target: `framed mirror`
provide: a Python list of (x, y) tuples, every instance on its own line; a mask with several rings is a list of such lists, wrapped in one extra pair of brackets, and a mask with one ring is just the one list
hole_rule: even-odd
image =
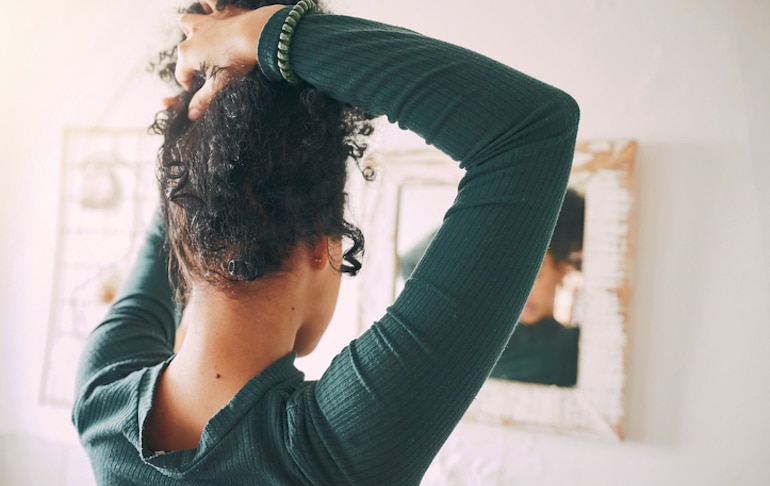
[[(569, 188), (584, 199), (583, 239), (577, 255), (561, 280), (555, 294), (553, 317), (577, 336), (577, 380), (558, 386), (546, 380), (489, 378), (465, 416), (465, 420), (619, 440), (623, 439), (627, 381), (634, 223), (634, 164), (638, 144), (628, 140), (579, 141), (576, 148)], [(361, 227), (367, 237), (367, 250), (359, 282), (359, 332), (365, 331), (395, 299), (411, 269), (454, 199), (457, 185), (464, 173), (455, 162), (436, 149), (426, 148), (406, 151), (382, 151), (371, 154), (368, 163), (375, 167), (376, 180), (361, 191), (358, 206)], [(513, 337), (523, 329), (520, 322)]]

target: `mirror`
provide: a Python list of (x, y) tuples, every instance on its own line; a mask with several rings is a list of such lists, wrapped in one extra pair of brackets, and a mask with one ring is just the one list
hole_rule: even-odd
[[(576, 148), (569, 189), (585, 201), (582, 246), (570, 246), (564, 272), (553, 298), (553, 319), (562, 325), (575, 352), (562, 360), (572, 367), (572, 381), (505, 373), (502, 359), (466, 414), (465, 420), (556, 431), (619, 440), (624, 434), (627, 363), (633, 223), (634, 167), (637, 145), (634, 141), (581, 141)], [(427, 148), (408, 151), (384, 151), (372, 154), (368, 163), (374, 165), (377, 176), (371, 187), (362, 190), (359, 203), (360, 225), (367, 237), (367, 251), (359, 283), (359, 333), (379, 318), (398, 293), (454, 198), (457, 184), (464, 173), (455, 162), (436, 149)], [(519, 324), (510, 344), (519, 336), (524, 336), (536, 326), (524, 328)], [(513, 362), (523, 358), (521, 349), (510, 349)], [(540, 362), (554, 365), (552, 353)], [(577, 362), (576, 382), (574, 366)]]

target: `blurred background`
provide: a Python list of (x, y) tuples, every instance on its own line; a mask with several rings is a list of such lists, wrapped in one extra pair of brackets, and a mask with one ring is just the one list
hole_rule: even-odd
[[(427, 475), (424, 484), (622, 485), (770, 485), (770, 282), (770, 147), (767, 135), (770, 131), (770, 4), (764, 0), (490, 0), (481, 4), (435, 1), (329, 0), (333, 10), (400, 25), (471, 48), (561, 88), (575, 97), (583, 110), (579, 138), (632, 138), (638, 140), (636, 229), (626, 441), (609, 443), (475, 424), (463, 424), (450, 439), (443, 457)], [(67, 164), (95, 148), (128, 161), (150, 162), (155, 147), (143, 134), (168, 90), (146, 72), (155, 52), (167, 44), (175, 25), (176, 0), (114, 2), (42, 0), (33, 4), (11, 3), (0, 18), (0, 91), (2, 95), (0, 205), (0, 485), (85, 485), (93, 483), (87, 460), (77, 442), (66, 404), (68, 366), (51, 365), (60, 236), (68, 197)], [(297, 362), (310, 378), (317, 378), (336, 352), (356, 336), (356, 280), (346, 280), (332, 327), (314, 355)], [(387, 125), (378, 132), (373, 145), (391, 148), (421, 146), (421, 140)], [(84, 204), (110, 204), (108, 194), (101, 199)], [(79, 153), (79, 135), (90, 139)], [(152, 168), (145, 182), (152, 192)]]

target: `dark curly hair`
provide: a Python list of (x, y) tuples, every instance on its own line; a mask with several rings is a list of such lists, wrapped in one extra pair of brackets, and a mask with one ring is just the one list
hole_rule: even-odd
[[(372, 132), (371, 116), (347, 104), (334, 100), (306, 83), (294, 86), (284, 82), (271, 83), (257, 67), (246, 75), (236, 76), (218, 93), (200, 119), (191, 122), (186, 114), (190, 98), (205, 82), (204, 72), (196, 73), (191, 91), (180, 93), (177, 104), (157, 114), (150, 131), (165, 137), (159, 152), (157, 168), (172, 276), (176, 277), (179, 300), (184, 305), (190, 277), (201, 278), (221, 288), (226, 288), (238, 281), (252, 281), (272, 272), (281, 270), (296, 244), (303, 243), (311, 247), (323, 236), (350, 240), (338, 270), (353, 275), (361, 268), (360, 257), (364, 248), (364, 239), (360, 230), (345, 219), (347, 163), (351, 158), (361, 170), (361, 159), (366, 148), (362, 140)], [(176, 47), (161, 53), (154, 68), (163, 79), (179, 87), (174, 78)], [(237, 1), (219, 0), (216, 9), (232, 6), (248, 9), (289, 1)], [(203, 13), (197, 2), (185, 12)]]
[(581, 264), (584, 233), (585, 201), (583, 196), (575, 190), (570, 188), (566, 192), (560, 213), (556, 222), (549, 249), (556, 263), (561, 261), (571, 263), (580, 270)]

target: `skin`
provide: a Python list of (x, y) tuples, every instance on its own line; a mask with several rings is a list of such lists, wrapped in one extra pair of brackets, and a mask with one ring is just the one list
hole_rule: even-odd
[(554, 303), (557, 287), (561, 283), (569, 268), (569, 264), (565, 262), (557, 262), (549, 250), (546, 254), (524, 309), (520, 317), (519, 322), (526, 325), (530, 325), (535, 324), (546, 318), (553, 318), (554, 310)]
[[(197, 448), (206, 424), (246, 383), (276, 361), (293, 351), (302, 357), (314, 349), (327, 328), (335, 308), (340, 285), (341, 240), (321, 236), (312, 248), (299, 243), (282, 270), (265, 276), (253, 282), (239, 282), (225, 290), (213, 287), (202, 279), (191, 278), (191, 290), (182, 323), (187, 333), (176, 355), (160, 378), (145, 430), (147, 443), (153, 449), (163, 451)], [(187, 39), (178, 45), (178, 59), (175, 76), (184, 89), (190, 89), (193, 74), (203, 66), (219, 66), (232, 68), (234, 72), (246, 72), (256, 66), (256, 48), (262, 28), (271, 15), (284, 6), (271, 6), (249, 11), (230, 8), (217, 12), (214, 1), (205, 0), (201, 2), (206, 14), (186, 14), (180, 20)], [(228, 82), (227, 72), (210, 77), (193, 98), (187, 115), (192, 119), (199, 118), (217, 91)]]

